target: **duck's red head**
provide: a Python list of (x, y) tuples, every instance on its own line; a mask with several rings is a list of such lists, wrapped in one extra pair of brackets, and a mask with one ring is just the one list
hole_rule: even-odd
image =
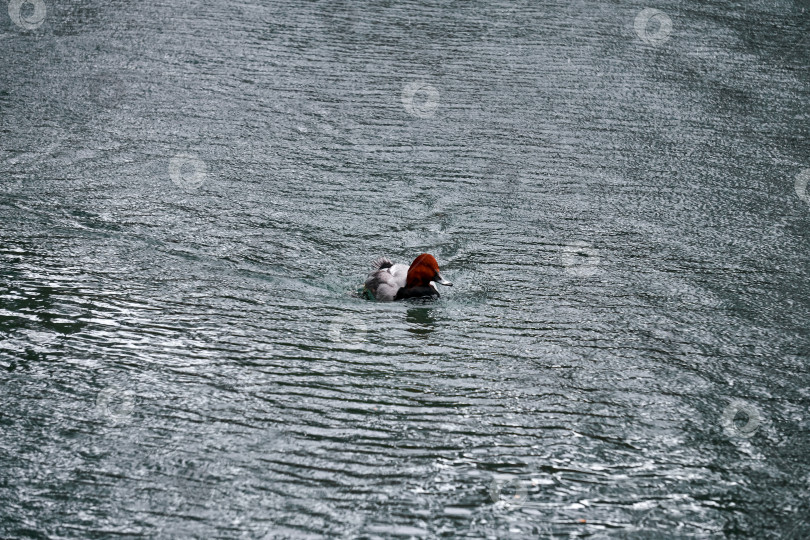
[(431, 254), (423, 253), (418, 256), (410, 266), (407, 276), (405, 289), (410, 289), (424, 287), (430, 287), (430, 282), (438, 283), (447, 286), (452, 286), (452, 283), (444, 279), (440, 273), (438, 264), (435, 258)]

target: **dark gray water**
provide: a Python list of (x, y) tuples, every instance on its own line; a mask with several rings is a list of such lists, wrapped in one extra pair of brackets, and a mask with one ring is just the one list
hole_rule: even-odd
[[(809, 412), (810, 228), (810, 6), (807, 1), (696, 2), (286, 2), (53, 2), (37, 5), (13, 0), (0, 19), (0, 497), (0, 537), (14, 538), (198, 537), (202, 538), (387, 537), (708, 537), (803, 538), (810, 536)], [(372, 304), (355, 296), (374, 258), (384, 255), (406, 263), (425, 250), (435, 255), (453, 287), (434, 303)]]

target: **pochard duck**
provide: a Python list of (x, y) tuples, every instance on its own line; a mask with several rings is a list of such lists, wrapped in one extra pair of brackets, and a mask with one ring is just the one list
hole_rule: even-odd
[(440, 297), (439, 293), (436, 287), (436, 283), (446, 286), (454, 285), (442, 277), (436, 259), (430, 254), (424, 253), (417, 256), (410, 266), (403, 264), (394, 264), (388, 258), (382, 257), (371, 263), (374, 269), (369, 275), (364, 284), (364, 290), (372, 295), (377, 301), (391, 301), (419, 297)]

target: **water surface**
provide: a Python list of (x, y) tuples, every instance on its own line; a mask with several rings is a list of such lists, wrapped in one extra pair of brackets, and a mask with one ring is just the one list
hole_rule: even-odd
[[(49, 3), (41, 25), (31, 4), (0, 22), (3, 68), (0, 72), (0, 464), (0, 536), (14, 538), (205, 537), (718, 537), (799, 538), (810, 536), (808, 409), (810, 199), (801, 184), (810, 176), (808, 75), (810, 8), (806, 1), (631, 3), (584, 1), (534, 2), (98, 2)], [(453, 286), (433, 303), (373, 304), (355, 294), (377, 256), (407, 263), (421, 252), (433, 253)]]

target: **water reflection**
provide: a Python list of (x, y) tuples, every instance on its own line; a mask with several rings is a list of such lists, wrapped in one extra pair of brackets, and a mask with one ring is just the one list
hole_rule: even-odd
[(423, 338), (428, 336), (435, 331), (436, 318), (433, 315), (433, 308), (426, 306), (409, 308), (406, 315), (406, 321), (409, 325), (407, 329), (410, 333)]

